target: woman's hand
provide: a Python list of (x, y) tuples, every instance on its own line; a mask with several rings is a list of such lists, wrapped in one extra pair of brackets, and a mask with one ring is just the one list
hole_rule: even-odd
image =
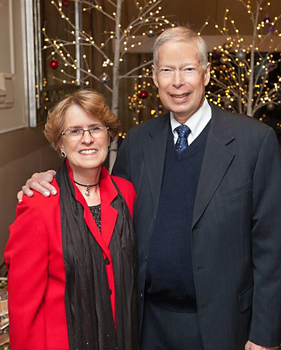
[(43, 195), (47, 197), (51, 195), (49, 194), (56, 195), (57, 193), (56, 189), (50, 184), (51, 183), (56, 173), (54, 170), (47, 170), (49, 171), (38, 173), (34, 173), (31, 178), (27, 180), (25, 185), (21, 188), (23, 189), (17, 193), (17, 198), (20, 203), (22, 200), (23, 195), (28, 195), (26, 196), (32, 197), (34, 193), (31, 189), (35, 190)]

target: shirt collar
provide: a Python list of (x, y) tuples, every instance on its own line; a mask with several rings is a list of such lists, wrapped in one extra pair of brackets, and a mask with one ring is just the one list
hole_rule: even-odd
[[(212, 112), (211, 113), (211, 108), (206, 98), (205, 97), (202, 107), (200, 107), (198, 111), (189, 118), (184, 124), (188, 126), (188, 127), (191, 131), (191, 135), (194, 140), (203, 130), (208, 123), (210, 121)], [(177, 131), (176, 133), (175, 128), (181, 125), (175, 118), (173, 112), (170, 112), (170, 118), (171, 128), (174, 135), (178, 136)]]

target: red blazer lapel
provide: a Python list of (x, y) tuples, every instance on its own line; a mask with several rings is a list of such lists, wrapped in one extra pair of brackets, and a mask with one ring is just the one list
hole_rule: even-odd
[(85, 220), (88, 227), (95, 239), (100, 246), (103, 251), (107, 256), (109, 259), (109, 251), (106, 244), (103, 236), (100, 232), (93, 217), (87, 204), (83, 196), (81, 195), (85, 203), (83, 203), (78, 197), (77, 200), (83, 205), (84, 209), (84, 220)]
[(102, 235), (107, 247), (109, 246), (112, 236), (116, 222), (118, 211), (112, 207), (111, 204), (114, 199), (118, 194), (116, 189), (112, 182), (111, 178), (106, 168), (103, 166), (101, 173), (100, 189), (101, 201), (101, 225)]

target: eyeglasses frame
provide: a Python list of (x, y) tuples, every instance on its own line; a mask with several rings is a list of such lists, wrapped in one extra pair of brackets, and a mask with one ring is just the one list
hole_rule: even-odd
[[(80, 139), (82, 139), (83, 138), (86, 131), (88, 131), (91, 137), (95, 138), (95, 137), (91, 132), (90, 130), (94, 127), (88, 129), (78, 128), (77, 129), (84, 131), (83, 132)], [(68, 129), (66, 130), (60, 134), (60, 138), (62, 136), (67, 136), (65, 137), (69, 136), (64, 133), (68, 130), (70, 129)], [(110, 129), (108, 126), (107, 126), (102, 125), (98, 127), (105, 127), (107, 131)], [(69, 135), (71, 135), (70, 133)]]

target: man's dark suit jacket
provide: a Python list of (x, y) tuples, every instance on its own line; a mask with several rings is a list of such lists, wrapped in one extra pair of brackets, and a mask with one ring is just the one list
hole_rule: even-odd
[[(223, 111), (212, 105), (212, 117), (197, 192), (192, 227), (192, 259), (200, 328), (205, 350), (242, 350), (248, 339), (260, 345), (275, 346), (281, 343), (281, 163), (278, 142), (273, 129), (252, 118)], [(138, 239), (140, 316), (142, 321), (145, 285), (146, 265), (151, 235), (156, 217), (163, 173), (168, 129), (170, 126), (168, 113), (131, 130), (120, 148), (113, 173), (132, 181), (137, 191), (134, 213), (134, 223)]]

